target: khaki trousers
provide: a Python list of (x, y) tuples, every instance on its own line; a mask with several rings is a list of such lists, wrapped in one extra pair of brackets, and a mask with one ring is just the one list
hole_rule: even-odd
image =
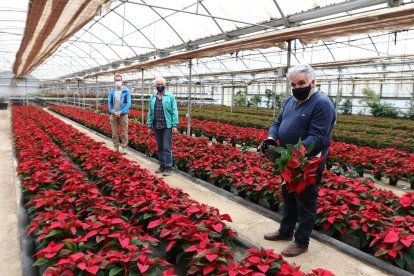
[(121, 115), (120, 117), (116, 117), (115, 115), (111, 114), (110, 117), (110, 123), (112, 131), (112, 140), (114, 147), (119, 147), (120, 142), (119, 141), (118, 131), (120, 128), (121, 132), (121, 143), (122, 147), (127, 147), (128, 143), (128, 114)]

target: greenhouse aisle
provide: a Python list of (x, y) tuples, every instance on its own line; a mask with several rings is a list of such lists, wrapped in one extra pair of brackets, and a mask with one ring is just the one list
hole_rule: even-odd
[(14, 276), (21, 275), (19, 233), (18, 229), (17, 202), (15, 179), (15, 172), (12, 148), (11, 121), (10, 110), (0, 110), (0, 141), (3, 141), (0, 145), (0, 201), (0, 217), (1, 221), (0, 226), (0, 275), (7, 275)]
[[(221, 214), (228, 213), (234, 222), (228, 224), (241, 235), (252, 242), (265, 248), (274, 248), (276, 252), (280, 252), (290, 243), (286, 241), (276, 242), (265, 241), (263, 238), (264, 233), (275, 230), (279, 225), (271, 219), (256, 213), (251, 210), (240, 205), (197, 184), (178, 174), (173, 173), (171, 177), (165, 178), (165, 182), (174, 187), (182, 189), (193, 199), (198, 201), (215, 207), (219, 209)], [(362, 262), (358, 259), (343, 253), (328, 245), (312, 239), (310, 245), (308, 253), (302, 255), (294, 258), (285, 258), (291, 263), (295, 262), (302, 267), (303, 271), (308, 272), (316, 268), (323, 268), (331, 271), (337, 275), (389, 275), (376, 268)], [(112, 148), (112, 143), (109, 139), (105, 139), (84, 128), (77, 125), (65, 118), (50, 112), (52, 114), (99, 142), (104, 142), (106, 146)], [(153, 173), (159, 165), (130, 152), (125, 157), (136, 162), (142, 167), (148, 169)]]

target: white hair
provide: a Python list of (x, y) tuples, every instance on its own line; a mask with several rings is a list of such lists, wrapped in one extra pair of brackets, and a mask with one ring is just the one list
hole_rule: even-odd
[(165, 86), (166, 82), (165, 78), (161, 77), (156, 77), (154, 81), (154, 86), (157, 82), (158, 81), (162, 81), (164, 84)]
[(309, 79), (309, 81), (315, 80), (315, 74), (314, 70), (310, 65), (306, 64), (300, 64), (290, 67), (286, 75), (286, 76), (289, 80), (295, 75), (299, 73), (306, 73)]

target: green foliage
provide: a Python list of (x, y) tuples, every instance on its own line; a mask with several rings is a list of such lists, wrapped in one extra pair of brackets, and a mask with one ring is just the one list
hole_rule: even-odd
[(345, 99), (341, 104), (340, 102), (338, 109), (342, 114), (347, 115), (351, 115), (352, 113), (352, 100), (350, 99)]
[(244, 107), (242, 106), (247, 106), (247, 97), (246, 93), (239, 90), (235, 95), (234, 100), (234, 105), (237, 106)]
[(410, 107), (408, 113), (405, 114), (405, 117), (409, 119), (414, 119), (414, 99), (413, 97), (410, 101)]
[(371, 114), (375, 117), (397, 118), (399, 114), (397, 108), (390, 104), (386, 103), (381, 103), (380, 100), (379, 96), (377, 95), (375, 91), (369, 88), (365, 88), (361, 91), (364, 96), (362, 100), (360, 100), (361, 105), (362, 104), (366, 104), (370, 109)]
[(286, 97), (284, 93), (282, 91), (280, 94), (276, 93), (275, 98), (275, 103), (274, 103), (276, 108), (279, 109), (281, 109), (283, 105), (284, 101)]
[(258, 95), (254, 95), (251, 99), (252, 104), (256, 107), (261, 103), (261, 97)]
[(267, 108), (271, 107), (270, 106), (270, 101), (271, 103), (273, 96), (274, 98), (274, 93), (269, 89), (267, 89), (265, 90), (266, 104)]

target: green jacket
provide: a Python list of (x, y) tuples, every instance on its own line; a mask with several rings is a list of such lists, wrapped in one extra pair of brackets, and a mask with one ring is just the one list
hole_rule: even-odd
[[(167, 128), (177, 127), (179, 122), (178, 113), (177, 103), (175, 97), (172, 93), (165, 91), (162, 98), (163, 107), (165, 119), (167, 124)], [(153, 128), (154, 124), (155, 106), (156, 99), (157, 95), (156, 91), (151, 97), (149, 101), (149, 105), (148, 114), (147, 124), (148, 128)]]

